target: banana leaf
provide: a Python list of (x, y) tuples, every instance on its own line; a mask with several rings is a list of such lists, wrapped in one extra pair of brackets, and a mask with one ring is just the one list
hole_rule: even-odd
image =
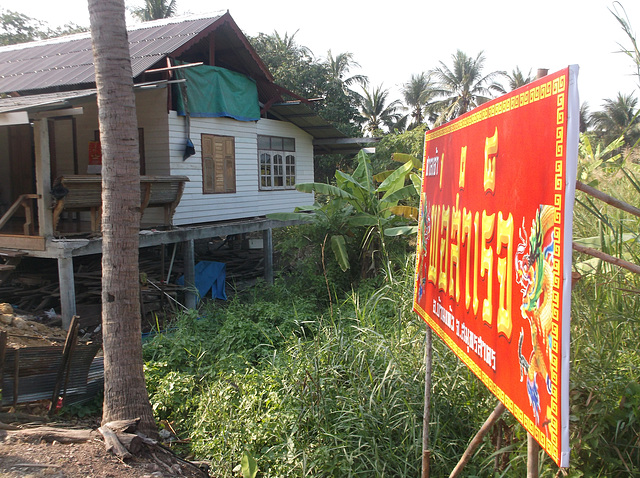
[(411, 173), (410, 176), (411, 181), (415, 189), (417, 195), (418, 195), (419, 198), (422, 192), (422, 180), (420, 176), (414, 173)]
[(413, 185), (409, 185), (402, 188), (388, 195), (383, 196), (382, 201), (388, 204), (387, 205), (391, 204), (395, 204), (399, 201), (408, 198), (415, 197), (415, 189)]
[(339, 187), (323, 183), (301, 183), (296, 185), (296, 189), (299, 191), (308, 193), (315, 192), (321, 194), (329, 195), (335, 197), (347, 199), (357, 199), (353, 195), (343, 189), (339, 188)]
[(384, 235), (394, 237), (392, 236), (408, 235), (417, 234), (418, 226), (399, 226), (397, 227), (388, 228), (384, 230)]
[(383, 181), (377, 189), (377, 191), (394, 191), (399, 189), (403, 187), (407, 176), (410, 171), (411, 171), (412, 167), (411, 163), (407, 162), (398, 168), (390, 175)]
[(337, 170), (335, 175), (337, 183), (337, 187), (351, 194), (351, 198), (359, 202), (358, 204), (360, 209), (365, 209), (371, 201), (371, 197), (374, 191), (373, 188), (369, 190), (352, 176), (346, 173)]
[(381, 183), (395, 171), (393, 170), (387, 170), (373, 176), (373, 178), (376, 182)]
[(373, 172), (371, 164), (368, 155), (362, 149), (358, 154), (356, 158), (358, 161), (358, 165), (356, 169), (353, 174), (353, 178), (359, 182), (366, 182), (368, 187), (364, 189), (372, 190), (374, 189), (373, 180)]
[(411, 162), (414, 168), (418, 169), (422, 169), (422, 161), (419, 159), (409, 154), (403, 153), (392, 153), (392, 160), (398, 162), (404, 163)]
[(418, 208), (413, 207), (409, 206), (395, 206), (388, 209), (397, 216), (399, 216), (416, 221), (418, 220), (419, 213)]
[(340, 267), (343, 272), (349, 269), (350, 267), (344, 236), (341, 235), (331, 236), (331, 247), (334, 253)]
[[(348, 224), (355, 227), (364, 226), (374, 226), (378, 224), (378, 218), (373, 215), (365, 213), (359, 213), (352, 216), (347, 219)], [(382, 219), (379, 220), (383, 221)]]

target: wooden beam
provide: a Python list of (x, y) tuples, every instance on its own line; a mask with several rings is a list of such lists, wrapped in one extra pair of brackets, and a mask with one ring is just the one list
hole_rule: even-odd
[(202, 65), (205, 63), (201, 62), (197, 62), (195, 63), (191, 63), (182, 65), (170, 66), (161, 68), (146, 70), (145, 71), (144, 73), (146, 73), (169, 72), (178, 69), (193, 67)]
[(82, 115), (83, 113), (83, 107), (74, 107), (72, 108), (60, 109), (54, 110), (37, 112), (30, 115), (30, 119), (35, 120), (39, 120), (51, 118), (55, 118), (71, 116)]
[(29, 124), (29, 118), (27, 112), (23, 111), (18, 111), (14, 112), (9, 112), (0, 114), (0, 126), (6, 126), (24, 124)]
[(10, 235), (8, 234), (0, 234), (0, 248), (15, 249), (29, 251), (46, 251), (46, 241), (44, 237), (38, 236)]

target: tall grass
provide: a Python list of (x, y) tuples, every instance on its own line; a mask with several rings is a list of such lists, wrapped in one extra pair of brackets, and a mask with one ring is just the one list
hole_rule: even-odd
[[(573, 260), (582, 276), (572, 292), (572, 323), (571, 404), (573, 420), (571, 434), (572, 458), (575, 468), (575, 476), (640, 476), (640, 295), (640, 278), (624, 269), (578, 254)], [(639, 264), (639, 243), (640, 219), (580, 194), (574, 215), (574, 240), (588, 243), (610, 254)], [(596, 182), (598, 188), (631, 204), (637, 205), (640, 194), (636, 177), (639, 171), (638, 165), (627, 160), (615, 166), (605, 164), (593, 170), (592, 181)]]
[[(420, 474), (424, 367), (425, 324), (411, 312), (412, 271), (409, 265), (402, 282), (379, 289), (364, 283), (362, 291), (353, 291), (330, 311), (319, 313), (302, 298), (293, 301), (276, 286), (269, 295), (251, 298), (247, 304), (233, 303), (225, 308), (180, 317), (171, 334), (160, 335), (145, 346), (150, 396), (158, 419), (169, 421), (181, 439), (189, 441), (189, 451), (210, 461), (217, 476), (231, 477), (245, 450), (257, 459), (263, 476), (354, 476), (411, 477)], [(485, 389), (444, 345), (436, 344), (432, 432), (434, 476), (448, 473), (464, 450), (468, 440), (496, 403)], [(480, 452), (489, 460), (491, 448)]]
[[(424, 377), (425, 324), (412, 312), (413, 257), (396, 256), (394, 282), (368, 280), (349, 291), (345, 285), (331, 288), (329, 301), (325, 281), (314, 266), (296, 277), (295, 283), (278, 280), (273, 288), (262, 283), (246, 296), (180, 317), (170, 333), (158, 335), (145, 346), (148, 386), (157, 419), (168, 422), (191, 454), (210, 461), (216, 477), (232, 477), (245, 451), (257, 460), (261, 477), (418, 477), (420, 472)], [(573, 291), (571, 341), (571, 465), (567, 476), (640, 477), (640, 325), (639, 278), (623, 270), (579, 255), (574, 259), (582, 274)], [(438, 338), (434, 343), (432, 412), (430, 420), (431, 476), (449, 475), (470, 440), (496, 405), (496, 400)], [(576, 238), (586, 238), (606, 251), (637, 259), (640, 222), (580, 195), (575, 214)], [(465, 468), (465, 476), (521, 477), (526, 475), (526, 433), (511, 416), (504, 416)], [(636, 204), (639, 192), (620, 170), (597, 168), (599, 188)], [(541, 452), (540, 477), (562, 476), (552, 461)]]

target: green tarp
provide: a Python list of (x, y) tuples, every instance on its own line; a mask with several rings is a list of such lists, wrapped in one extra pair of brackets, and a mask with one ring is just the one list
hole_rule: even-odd
[(177, 106), (178, 114), (183, 116), (188, 115), (192, 117), (230, 117), (240, 121), (257, 121), (260, 117), (260, 111), (257, 88), (255, 81), (245, 75), (222, 68), (204, 65), (174, 70), (178, 79), (186, 79), (185, 83), (178, 83)]

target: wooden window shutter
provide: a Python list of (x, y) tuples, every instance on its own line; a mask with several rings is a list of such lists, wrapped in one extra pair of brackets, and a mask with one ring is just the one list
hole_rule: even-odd
[(202, 171), (203, 193), (207, 194), (210, 193), (215, 193), (214, 180), (213, 182), (214, 174), (213, 138), (211, 135), (202, 135), (201, 139), (202, 145)]
[(231, 193), (236, 191), (235, 170), (235, 141), (233, 137), (202, 134), (202, 157), (203, 179), (203, 193)]
[(225, 192), (236, 192), (235, 164), (235, 143), (233, 137), (224, 137), (224, 166), (225, 188)]

